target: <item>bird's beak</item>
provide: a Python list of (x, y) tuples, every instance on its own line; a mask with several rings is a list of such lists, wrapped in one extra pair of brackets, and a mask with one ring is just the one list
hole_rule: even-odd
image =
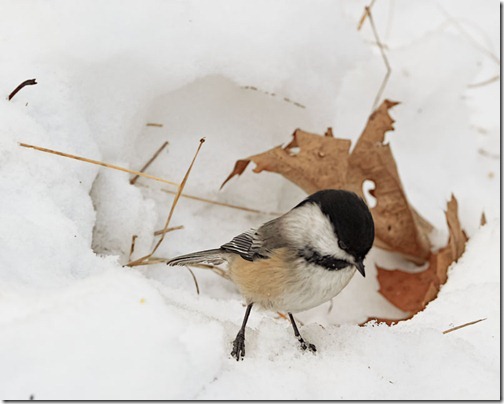
[(361, 274), (364, 278), (365, 276), (365, 268), (362, 260), (358, 260), (355, 264), (355, 265), (357, 269)]

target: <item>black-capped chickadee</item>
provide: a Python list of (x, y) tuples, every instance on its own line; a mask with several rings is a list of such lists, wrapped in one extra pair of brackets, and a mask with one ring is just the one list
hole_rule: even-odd
[(233, 343), (232, 355), (238, 360), (245, 356), (245, 327), (253, 304), (269, 310), (287, 312), (302, 350), (316, 351), (316, 347), (304, 341), (291, 314), (318, 306), (334, 297), (348, 284), (356, 269), (365, 277), (363, 260), (372, 246), (374, 238), (374, 222), (366, 203), (353, 192), (329, 189), (313, 193), (287, 213), (264, 224), (256, 230), (248, 230), (217, 249), (206, 250), (176, 257), (168, 261), (167, 265), (187, 265), (205, 263), (217, 265), (227, 262), (229, 276), (246, 300), (247, 306), (242, 325)]

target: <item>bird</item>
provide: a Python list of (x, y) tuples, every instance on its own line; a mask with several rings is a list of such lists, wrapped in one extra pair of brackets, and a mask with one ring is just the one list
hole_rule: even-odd
[(245, 329), (253, 304), (263, 309), (279, 312), (287, 312), (294, 332), (302, 350), (316, 352), (316, 346), (304, 340), (294, 319), (293, 314), (318, 306), (339, 294), (349, 282), (356, 271), (365, 276), (364, 260), (374, 242), (374, 222), (370, 211), (364, 200), (353, 192), (340, 189), (324, 189), (311, 194), (286, 213), (253, 229), (243, 232), (218, 248), (196, 252), (175, 257), (167, 261), (167, 265), (173, 266), (177, 265), (186, 266), (205, 263), (215, 265), (227, 263), (229, 278), (234, 282), (246, 303), (246, 309), (241, 328), (233, 342), (231, 354), (237, 361), (245, 357)]

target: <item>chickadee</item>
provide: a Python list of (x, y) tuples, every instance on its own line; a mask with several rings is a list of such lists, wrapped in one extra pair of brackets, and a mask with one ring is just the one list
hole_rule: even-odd
[(188, 265), (206, 263), (217, 265), (227, 262), (229, 276), (246, 300), (247, 306), (242, 325), (233, 343), (232, 356), (239, 360), (245, 356), (245, 328), (251, 309), (254, 304), (264, 309), (288, 312), (295, 336), (300, 343), (302, 349), (316, 352), (316, 347), (302, 339), (292, 314), (318, 306), (336, 296), (348, 283), (357, 269), (365, 277), (363, 260), (372, 246), (374, 238), (374, 223), (370, 212), (365, 202), (353, 192), (329, 189), (316, 192), (308, 197), (287, 213), (264, 224), (256, 230), (248, 230), (217, 249), (206, 250), (176, 257), (168, 261), (168, 265)]

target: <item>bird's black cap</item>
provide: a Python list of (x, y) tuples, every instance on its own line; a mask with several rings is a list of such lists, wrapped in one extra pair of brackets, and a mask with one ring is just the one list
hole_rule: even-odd
[(311, 195), (295, 207), (296, 208), (308, 203), (314, 203), (318, 204), (322, 212), (330, 219), (339, 242), (340, 248), (352, 256), (358, 261), (362, 261), (372, 246), (374, 239), (374, 224), (372, 216), (368, 207), (364, 201), (356, 194), (352, 192), (344, 190), (327, 189), (319, 191)]

